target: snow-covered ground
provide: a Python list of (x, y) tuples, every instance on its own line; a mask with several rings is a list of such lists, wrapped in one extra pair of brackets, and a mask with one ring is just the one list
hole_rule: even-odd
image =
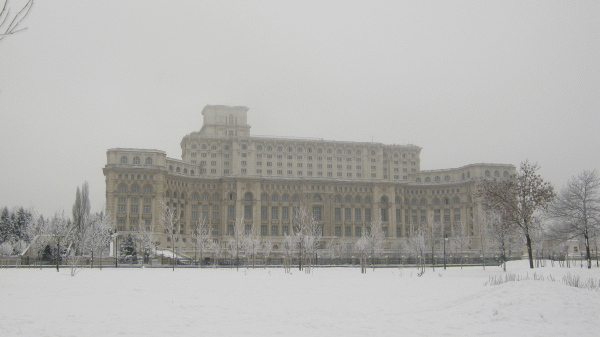
[[(508, 272), (531, 279), (492, 286), (485, 284), (492, 276), (505, 275), (500, 267), (476, 267), (427, 270), (422, 277), (417, 277), (417, 269), (369, 269), (366, 275), (357, 268), (319, 268), (309, 275), (294, 269), (290, 275), (279, 269), (175, 269), (85, 269), (72, 278), (67, 267), (59, 273), (52, 269), (0, 269), (0, 335), (5, 336), (281, 336), (594, 336), (600, 335), (600, 291), (581, 289), (564, 285), (560, 280), (568, 273), (586, 278), (600, 279), (600, 268), (591, 269), (550, 267), (528, 270), (526, 261), (508, 263)], [(545, 280), (533, 280), (535, 272), (536, 277), (543, 276)]]

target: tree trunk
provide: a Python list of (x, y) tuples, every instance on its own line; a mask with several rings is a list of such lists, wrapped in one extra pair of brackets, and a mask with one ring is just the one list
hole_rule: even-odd
[(59, 272), (59, 266), (60, 250), (60, 238), (57, 238), (57, 247), (56, 260), (56, 264), (57, 272)]
[(533, 257), (532, 252), (532, 244), (531, 239), (528, 233), (527, 232), (525, 236), (526, 238), (526, 242), (528, 253), (530, 268), (530, 269), (534, 269)]
[(589, 238), (587, 234), (587, 233), (583, 236), (585, 237), (586, 253), (586, 257), (588, 264), (588, 269), (591, 269), (591, 259), (589, 243)]

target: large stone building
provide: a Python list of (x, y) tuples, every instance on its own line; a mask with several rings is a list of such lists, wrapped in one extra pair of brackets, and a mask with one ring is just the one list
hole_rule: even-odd
[[(159, 247), (168, 249), (172, 246), (159, 219), (163, 211), (161, 200), (181, 215), (182, 230), (185, 235), (203, 218), (209, 223), (214, 240), (221, 243), (233, 229), (235, 219), (242, 219), (278, 247), (292, 227), (292, 211), (294, 206), (305, 206), (322, 228), (323, 240), (322, 248), (327, 249), (355, 241), (373, 220), (382, 220), (388, 250), (393, 248), (395, 243), (406, 237), (431, 214), (436, 222), (443, 223), (441, 235), (454, 236), (461, 222), (463, 234), (477, 238), (478, 230), (475, 220), (473, 197), (476, 179), (480, 177), (508, 177), (515, 172), (515, 166), (504, 164), (471, 164), (459, 168), (421, 171), (420, 166), (420, 147), (413, 145), (390, 145), (378, 143), (332, 141), (321, 139), (251, 136), (246, 107), (215, 106), (209, 105), (202, 110), (203, 124), (201, 130), (184, 136), (181, 142), (182, 159), (168, 158), (165, 152), (158, 150), (117, 148), (107, 150), (107, 163), (103, 171), (106, 178), (106, 211), (114, 216), (117, 233), (126, 234), (153, 225)], [(181, 243), (191, 250), (191, 239), (184, 236)]]

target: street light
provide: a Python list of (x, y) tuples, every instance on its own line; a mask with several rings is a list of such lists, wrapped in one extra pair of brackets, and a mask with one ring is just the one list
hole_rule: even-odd
[(446, 243), (448, 240), (448, 236), (446, 232), (444, 239), (444, 270), (446, 270)]

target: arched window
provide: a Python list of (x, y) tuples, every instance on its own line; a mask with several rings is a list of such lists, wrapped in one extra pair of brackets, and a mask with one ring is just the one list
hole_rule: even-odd
[(189, 173), (188, 172), (187, 168), (184, 168), (183, 173), (185, 174)]
[(361, 197), (359, 196), (355, 196), (355, 203), (361, 203)]
[(192, 200), (198, 200), (199, 197), (197, 193), (193, 193), (192, 196)]
[(433, 201), (434, 205), (439, 205), (440, 203), (440, 199), (436, 198), (435, 197)]
[(150, 185), (145, 185), (144, 188), (144, 193), (152, 193), (152, 186)]
[(205, 150), (209, 147), (205, 144), (202, 144), (201, 149), (203, 150)]
[(178, 195), (177, 191), (174, 191), (173, 193), (173, 197), (176, 198), (178, 197)]
[(166, 193), (166, 197), (170, 197), (171, 196), (171, 192), (167, 190)]
[(366, 198), (365, 196), (365, 203), (371, 203), (371, 199), (368, 195)]
[(398, 153), (394, 153), (393, 156), (394, 158), (398, 158), (399, 156), (399, 154)]
[(315, 194), (313, 197), (313, 201), (318, 202), (322, 201), (322, 200), (319, 194)]
[(322, 148), (318, 148), (317, 151), (317, 153), (321, 154), (322, 152), (323, 154), (323, 149)]
[(438, 176), (435, 177), (435, 182), (438, 183), (441, 181), (440, 177)]
[(460, 202), (460, 198), (458, 197), (454, 197), (453, 199), (453, 203), (455, 204), (459, 204)]
[(415, 182), (421, 182), (421, 178), (419, 177), (418, 176), (415, 180)]
[(173, 172), (171, 171), (173, 171), (173, 167), (171, 164), (169, 167), (169, 171)]
[(506, 171), (503, 172), (503, 177), (506, 178), (510, 177), (509, 176), (508, 172)]
[(330, 148), (328, 148), (327, 151), (328, 154), (332, 154), (333, 152), (334, 151)]
[(415, 198), (414, 197), (411, 201), (411, 205), (417, 205), (417, 199)]
[(268, 201), (268, 195), (266, 194), (262, 194), (261, 197), (261, 201)]
[(423, 199), (420, 199), (420, 204), (421, 206), (425, 206), (426, 204), (427, 203), (425, 198), (421, 198)]
[(236, 196), (235, 193), (229, 193), (228, 196), (228, 200), (232, 200), (230, 201), (236, 200)]
[(128, 162), (128, 160), (126, 156), (122, 156), (120, 160), (120, 163), (123, 164), (127, 164)]
[(292, 199), (294, 203), (295, 202), (299, 202), (299, 197), (298, 195), (294, 195)]
[(298, 147), (297, 150), (297, 152), (303, 152), (303, 148), (302, 147)]
[(337, 149), (336, 152), (336, 154), (342, 154), (342, 150), (341, 149)]
[(181, 171), (180, 167), (176, 167), (176, 172), (178, 173), (182, 172)]
[(431, 182), (431, 178), (430, 177), (426, 177), (425, 180), (426, 183)]
[(124, 184), (120, 184), (118, 190), (120, 192), (127, 192), (127, 186)]
[(194, 170), (191, 170), (190, 173), (192, 175), (196, 174), (195, 173)]
[(244, 200), (247, 201), (251, 201), (253, 200), (253, 196), (252, 193), (248, 192), (244, 195)]
[(395, 200), (395, 204), (401, 204), (401, 201), (399, 197), (396, 197)]
[(145, 164), (148, 165), (152, 165), (153, 163), (153, 161), (151, 157), (147, 157), (145, 160)]
[(272, 146), (268, 146), (267, 149), (267, 151), (273, 151), (273, 147)]
[(360, 150), (356, 150), (356, 155), (361, 155), (361, 151)]
[(277, 151), (281, 152), (282, 150), (283, 152), (283, 147), (282, 146), (278, 146)]
[(219, 201), (219, 196), (216, 192), (214, 195), (213, 193), (213, 201)]
[(450, 177), (451, 176), (447, 175), (444, 177), (444, 181), (446, 182), (450, 182)]
[(185, 197), (185, 193), (182, 192), (180, 196), (181, 199), (184, 199)]
[(383, 196), (380, 198), (380, 203), (382, 204), (386, 204), (388, 201), (387, 197)]
[(351, 201), (351, 196), (347, 195), (346, 197), (345, 195), (344, 202), (346, 203), (350, 203)]
[(262, 151), (263, 150), (263, 146), (261, 145), (257, 145), (257, 151)]
[(376, 155), (376, 151), (374, 150), (372, 150), (371, 153), (371, 155)]
[(288, 152), (293, 152), (293, 147), (289, 146), (287, 149)]
[(450, 202), (449, 198), (444, 198), (444, 205), (449, 205), (450, 203)]
[(347, 150), (346, 153), (346, 155), (352, 155), (352, 151), (351, 150)]
[(241, 146), (242, 150), (247, 150), (247, 145), (246, 144), (242, 144)]
[(336, 195), (335, 198), (334, 202), (336, 203), (340, 203), (341, 201), (341, 197), (340, 195)]
[(494, 177), (500, 177), (500, 175), (499, 171), (495, 170), (494, 173)]
[(285, 194), (282, 196), (282, 201), (286, 202), (289, 201), (289, 195)]
[(277, 202), (279, 198), (278, 199), (278, 195), (274, 194), (271, 196), (271, 201), (276, 202)]
[(484, 174), (485, 174), (485, 177), (490, 177), (490, 171), (488, 170), (486, 170)]
[(139, 191), (139, 186), (135, 184), (131, 186), (131, 192), (134, 193), (138, 193)]
[(133, 159), (133, 165), (140, 165), (141, 161), (139, 157), (137, 156), (136, 155)]
[(204, 201), (208, 201), (209, 199), (209, 195), (208, 193), (204, 193), (202, 196), (202, 200)]

